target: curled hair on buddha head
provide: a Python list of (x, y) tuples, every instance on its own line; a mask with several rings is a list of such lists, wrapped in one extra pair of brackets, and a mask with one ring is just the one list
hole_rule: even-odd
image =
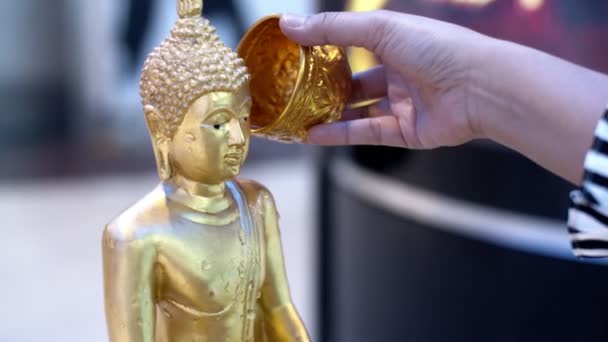
[(150, 53), (144, 64), (140, 84), (140, 93), (146, 114), (146, 119), (154, 140), (171, 140), (189, 108), (195, 100), (206, 94), (219, 91), (236, 92), (248, 83), (249, 77), (244, 61), (233, 51), (224, 45), (218, 36), (214, 27), (210, 25), (209, 21), (201, 17), (203, 5), (203, 0), (177, 0), (179, 18), (172, 29), (169, 37)]

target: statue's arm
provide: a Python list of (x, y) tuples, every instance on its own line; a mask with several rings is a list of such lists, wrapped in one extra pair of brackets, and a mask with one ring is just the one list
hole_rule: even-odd
[(103, 236), (103, 261), (105, 308), (110, 342), (155, 342), (155, 321), (156, 315), (154, 295), (154, 276), (155, 254), (153, 246), (144, 239), (133, 239), (130, 234), (114, 224), (110, 224), (105, 228)]
[(286, 274), (279, 227), (278, 222), (278, 213), (272, 195), (265, 189), (260, 195), (263, 202), (264, 214), (266, 249), (266, 278), (262, 290), (262, 295), (261, 300), (267, 328), (267, 333), (271, 341), (311, 341), (302, 320), (295, 308), (292, 302)]

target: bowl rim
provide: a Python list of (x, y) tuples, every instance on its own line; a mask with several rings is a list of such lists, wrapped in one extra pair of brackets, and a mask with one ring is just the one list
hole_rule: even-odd
[(255, 128), (251, 127), (251, 132), (255, 134), (263, 133), (271, 130), (275, 128), (287, 114), (292, 106), (295, 100), (304, 78), (306, 63), (306, 47), (292, 41), (283, 34), (280, 29), (279, 23), (281, 16), (280, 14), (273, 14), (261, 18), (257, 21), (249, 28), (240, 41), (237, 47), (237, 52), (244, 60), (246, 65), (247, 57), (243, 55), (241, 49), (248, 40), (252, 38), (252, 35), (255, 30), (262, 25), (268, 24), (268, 22), (276, 22), (276, 26), (278, 30), (286, 40), (298, 46), (300, 54), (299, 55), (299, 60), (298, 75), (291, 95), (289, 100), (281, 113), (268, 124), (264, 126)]

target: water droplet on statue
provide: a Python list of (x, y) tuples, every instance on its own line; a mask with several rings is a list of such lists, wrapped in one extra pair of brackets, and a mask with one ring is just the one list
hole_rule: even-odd
[(245, 245), (245, 234), (243, 229), (242, 228), (239, 232), (239, 238), (242, 245)]
[(165, 309), (163, 308), (162, 310), (165, 316), (170, 319), (173, 317), (171, 313)]
[(237, 270), (240, 277), (243, 278), (245, 277), (245, 265), (243, 261), (241, 261)]
[(209, 261), (205, 260), (203, 260), (201, 266), (203, 271), (207, 271), (211, 269), (211, 263)]

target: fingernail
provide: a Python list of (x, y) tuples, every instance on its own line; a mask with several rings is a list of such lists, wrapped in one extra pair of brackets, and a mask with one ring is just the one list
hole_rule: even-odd
[(291, 28), (298, 28), (302, 26), (303, 26), (306, 21), (306, 17), (290, 14), (283, 14), (281, 18), (281, 22), (282, 22), (284, 26)]

